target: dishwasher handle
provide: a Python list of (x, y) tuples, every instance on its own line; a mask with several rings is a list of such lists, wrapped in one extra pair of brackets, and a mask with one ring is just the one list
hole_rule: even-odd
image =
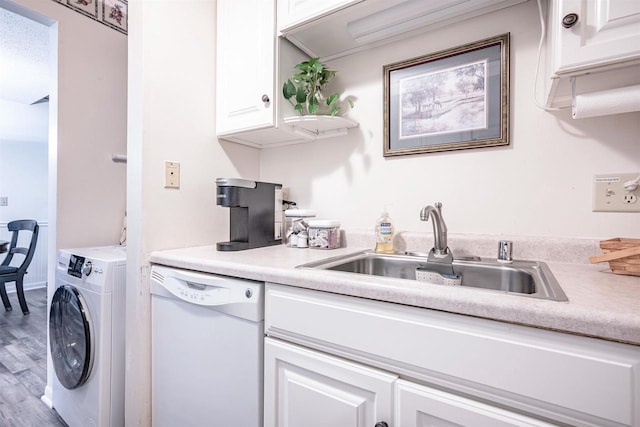
[(202, 291), (206, 290), (207, 286), (203, 284), (195, 283), (187, 281), (186, 280), (186, 284), (189, 288), (197, 290)]
[(156, 266), (153, 266), (151, 272), (151, 293), (168, 297), (167, 292), (174, 298), (192, 304), (211, 307), (232, 304), (262, 304), (263, 298), (263, 283), (247, 280), (229, 277)]

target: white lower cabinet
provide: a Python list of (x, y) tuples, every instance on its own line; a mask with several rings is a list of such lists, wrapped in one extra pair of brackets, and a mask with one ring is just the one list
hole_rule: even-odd
[(550, 426), (554, 425), (483, 403), (442, 391), (403, 380), (397, 380), (395, 386), (396, 391), (395, 395), (396, 401), (395, 422), (394, 426), (409, 427), (442, 427), (463, 426), (486, 427), (533, 426)]
[(378, 421), (384, 421), (391, 425), (393, 386), (397, 376), (352, 362), (273, 339), (265, 338), (265, 427), (373, 427)]
[(271, 338), (265, 338), (265, 427), (444, 427), (461, 426), (490, 427), (529, 426), (547, 427), (554, 425), (473, 400), (400, 379), (395, 375), (344, 359)]
[(415, 307), (267, 283), (265, 299), (265, 427), (383, 427), (387, 427), (512, 426), (538, 426), (561, 425), (600, 427), (640, 426), (640, 346), (636, 346)]

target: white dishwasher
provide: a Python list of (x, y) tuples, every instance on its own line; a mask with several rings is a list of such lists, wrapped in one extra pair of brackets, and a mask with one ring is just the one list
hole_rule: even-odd
[(150, 289), (151, 293), (152, 425), (156, 427), (195, 426), (256, 427), (263, 425), (263, 350), (264, 328), (264, 283), (153, 265), (151, 271)]

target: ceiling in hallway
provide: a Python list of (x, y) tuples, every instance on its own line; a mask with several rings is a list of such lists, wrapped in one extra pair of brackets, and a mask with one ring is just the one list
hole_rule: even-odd
[(0, 7), (0, 100), (14, 102), (28, 105), (38, 101), (49, 94), (49, 27)]

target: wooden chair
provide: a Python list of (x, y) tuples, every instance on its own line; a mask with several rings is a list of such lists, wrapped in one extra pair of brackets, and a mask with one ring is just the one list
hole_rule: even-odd
[[(0, 295), (6, 311), (11, 311), (12, 309), (6, 292), (5, 283), (10, 282), (15, 282), (16, 286), (16, 291), (23, 314), (29, 314), (29, 310), (25, 299), (23, 287), (23, 279), (29, 265), (34, 255), (38, 236), (39, 226), (35, 220), (16, 220), (8, 223), (8, 230), (13, 233), (7, 255), (0, 266)], [(19, 233), (31, 231), (31, 239), (28, 247), (17, 247), (18, 241)], [(11, 266), (10, 264), (15, 254), (20, 254), (24, 256), (22, 263), (18, 266)]]

